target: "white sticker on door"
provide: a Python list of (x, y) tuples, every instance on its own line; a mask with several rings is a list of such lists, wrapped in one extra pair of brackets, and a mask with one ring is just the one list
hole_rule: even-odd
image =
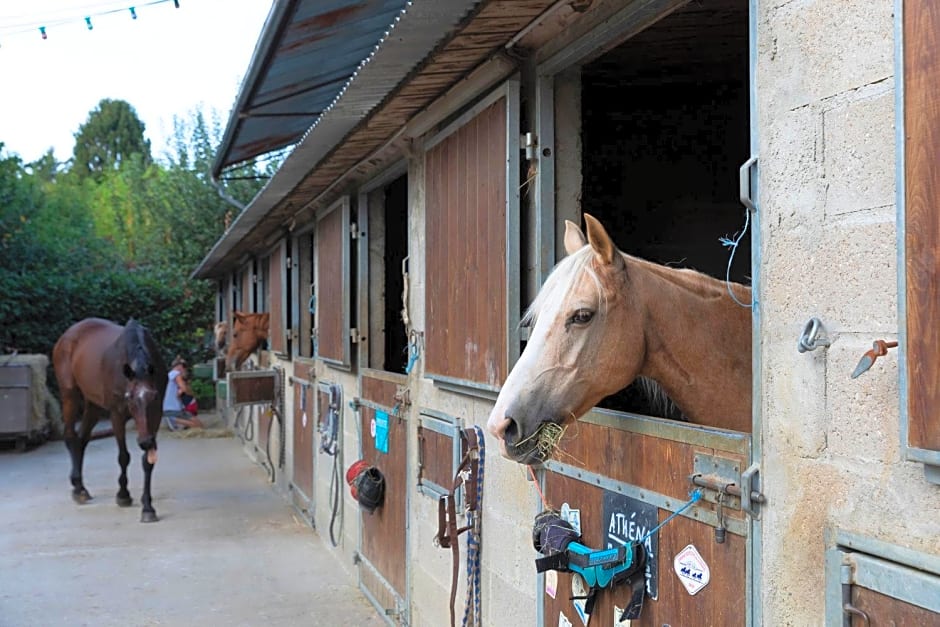
[(710, 569), (694, 545), (690, 544), (677, 554), (674, 560), (674, 570), (690, 595), (694, 595), (707, 585), (710, 580)]

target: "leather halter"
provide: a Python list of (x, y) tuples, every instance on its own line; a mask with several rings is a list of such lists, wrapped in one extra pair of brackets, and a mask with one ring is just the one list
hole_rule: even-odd
[(451, 627), (456, 626), (455, 606), (460, 560), (458, 535), (473, 529), (474, 522), (458, 529), (457, 522), (456, 499), (455, 494), (461, 485), (465, 487), (464, 494), (465, 509), (468, 513), (477, 512), (477, 478), (479, 470), (479, 444), (476, 429), (466, 428), (459, 432), (466, 447), (466, 451), (455, 473), (450, 492), (440, 497), (438, 504), (438, 531), (434, 540), (437, 545), (443, 548), (450, 548), (452, 552), (452, 574), (450, 604)]

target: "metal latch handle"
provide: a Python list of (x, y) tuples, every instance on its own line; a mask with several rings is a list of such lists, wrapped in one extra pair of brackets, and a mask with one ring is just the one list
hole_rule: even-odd
[(767, 502), (764, 496), (759, 490), (759, 486), (755, 490), (755, 481), (759, 476), (760, 468), (759, 464), (755, 462), (748, 467), (741, 475), (742, 483), (741, 496), (741, 509), (756, 519), (759, 519), (759, 505)]

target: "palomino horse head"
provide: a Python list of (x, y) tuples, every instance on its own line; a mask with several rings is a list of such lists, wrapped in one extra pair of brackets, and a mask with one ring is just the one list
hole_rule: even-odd
[(238, 369), (244, 361), (268, 339), (270, 313), (248, 313), (233, 311), (233, 319), (231, 343), (228, 349), (226, 361), (226, 369), (230, 371)]
[(488, 431), (498, 439), (503, 455), (526, 465), (544, 461), (560, 439), (564, 426), (578, 419), (606, 396), (616, 393), (641, 376), (654, 381), (691, 422), (738, 431), (751, 430), (751, 311), (738, 303), (750, 300), (750, 288), (719, 280), (691, 270), (670, 268), (625, 255), (617, 250), (604, 228), (591, 215), (585, 215), (587, 238), (572, 222), (567, 223), (565, 238), (566, 257), (553, 270), (522, 321), (533, 326), (525, 349), (504, 383), (488, 421)]
[(228, 321), (221, 321), (216, 323), (213, 329), (213, 334), (216, 352), (219, 357), (225, 356), (225, 350), (227, 345), (228, 327)]
[(488, 430), (498, 438), (503, 455), (521, 463), (538, 463), (546, 456), (538, 437), (546, 424), (563, 425), (577, 419), (603, 398), (622, 389), (636, 377), (644, 358), (642, 320), (634, 302), (626, 297), (627, 283), (624, 259), (598, 221), (586, 214), (587, 237), (569, 220), (566, 225), (565, 246), (568, 256), (556, 266), (523, 319), (523, 323), (531, 325), (530, 336), (525, 349), (502, 387), (488, 422)]

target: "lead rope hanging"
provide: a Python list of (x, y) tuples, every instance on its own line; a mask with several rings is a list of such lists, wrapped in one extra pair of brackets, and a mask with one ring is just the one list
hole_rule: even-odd
[[(463, 627), (478, 627), (482, 626), (481, 615), (481, 547), (482, 535), (481, 531), (485, 456), (484, 434), (479, 426), (474, 426), (477, 435), (478, 449), (478, 467), (476, 479), (476, 495), (475, 508), (468, 511), (468, 522), (469, 528), (467, 538), (467, 562), (466, 566), (467, 584), (467, 595), (462, 623)], [(470, 612), (471, 604), (473, 609), (472, 618)]]

